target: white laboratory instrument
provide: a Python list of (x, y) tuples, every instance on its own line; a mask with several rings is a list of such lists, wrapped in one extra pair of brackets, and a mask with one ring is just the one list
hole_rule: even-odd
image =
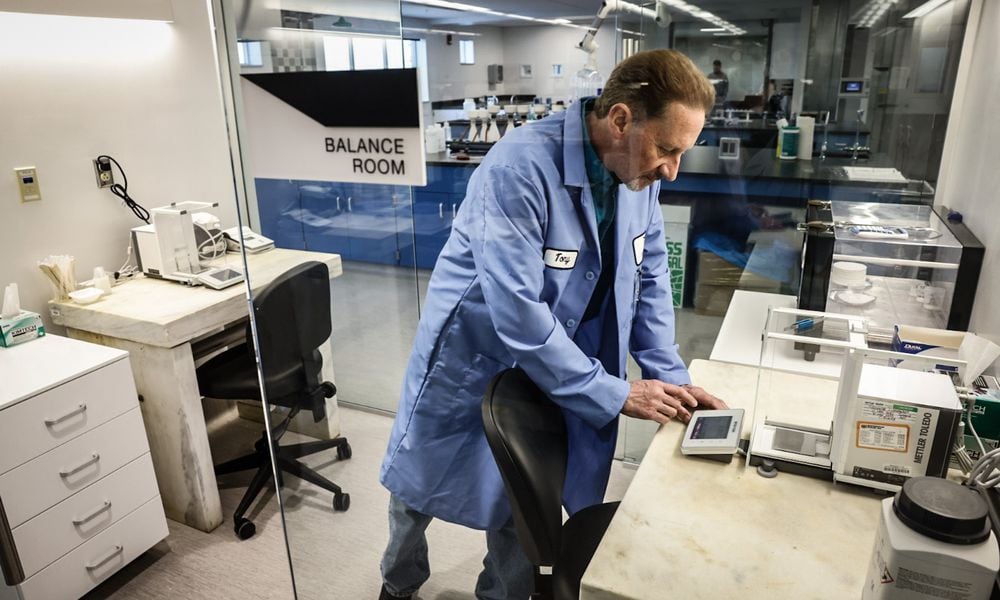
[(256, 233), (248, 227), (242, 226), (242, 235), (240, 228), (234, 227), (223, 231), (229, 251), (239, 251), (241, 245), (249, 253), (256, 253), (271, 249), (275, 246), (274, 241), (262, 235)]
[(741, 433), (744, 414), (744, 409), (727, 409), (723, 410), (699, 411), (694, 412), (688, 425), (681, 443), (681, 452), (685, 455), (700, 456), (723, 462), (731, 462), (737, 450)]
[(208, 281), (222, 283), (209, 275), (207, 281), (197, 277), (214, 269), (202, 264), (201, 249), (208, 243), (217, 243), (217, 226), (206, 227), (205, 215), (199, 215), (199, 227), (207, 236), (200, 243), (196, 235), (196, 226), (193, 217), (196, 212), (217, 207), (219, 203), (185, 201), (151, 209), (152, 223), (132, 229), (132, 242), (139, 268), (147, 276), (180, 282), (190, 285), (204, 285)]
[(209, 269), (198, 274), (194, 278), (196, 282), (214, 289), (222, 289), (242, 282), (245, 278), (242, 271), (231, 267), (219, 267)]
[[(865, 339), (867, 323), (862, 317), (771, 307), (763, 337), (761, 364), (748, 458), (765, 475), (777, 469), (896, 492), (909, 478), (923, 476), (943, 477), (947, 471), (954, 438), (963, 408), (949, 375), (893, 367), (896, 361), (914, 359), (914, 355), (868, 348)], [(789, 356), (809, 350), (815, 353), (815, 360), (839, 372), (828, 384), (803, 382), (803, 389), (788, 393), (788, 374), (771, 367), (786, 363)], [(963, 369), (966, 363), (938, 358), (924, 359), (931, 368), (941, 362)], [(796, 327), (797, 323), (811, 323), (810, 327)]]
[(866, 582), (862, 592), (862, 600), (905, 600), (923, 598), (961, 598), (965, 600), (987, 600), (991, 596), (1000, 562), (996, 537), (991, 529), (987, 502), (974, 490), (949, 480), (934, 478), (915, 478), (907, 481), (896, 496), (882, 500), (880, 519)]

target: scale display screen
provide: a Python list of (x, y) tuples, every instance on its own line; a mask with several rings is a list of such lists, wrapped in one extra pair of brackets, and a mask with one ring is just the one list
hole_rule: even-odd
[(841, 93), (861, 93), (863, 90), (863, 81), (859, 80), (852, 81), (843, 81), (841, 84)]
[(698, 419), (694, 426), (690, 437), (693, 439), (724, 439), (728, 437), (730, 425), (732, 422), (732, 416), (709, 416)]
[(206, 274), (207, 277), (210, 277), (219, 281), (226, 281), (234, 278), (235, 277), (241, 277), (242, 273), (233, 269), (222, 269), (222, 270), (211, 272)]

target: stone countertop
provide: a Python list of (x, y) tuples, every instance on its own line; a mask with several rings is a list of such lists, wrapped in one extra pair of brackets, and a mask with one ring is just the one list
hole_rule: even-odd
[[(738, 456), (729, 465), (681, 455), (679, 445), (685, 428), (674, 421), (660, 427), (582, 581), (581, 600), (686, 598), (805, 599), (860, 598), (872, 550), (882, 497), (865, 489), (786, 473), (769, 480), (761, 477)], [(693, 381), (726, 400), (730, 406), (745, 408), (744, 436), (752, 423), (757, 368), (698, 360), (689, 367)], [(836, 390), (836, 381), (776, 372), (782, 383), (771, 388), (788, 390), (789, 399), (828, 403)]]
[[(192, 287), (176, 282), (140, 276), (112, 287), (112, 293), (91, 304), (81, 306), (71, 301), (59, 302), (50, 301), (49, 308), (53, 322), (66, 327), (165, 348), (171, 348), (217, 329), (219, 324), (238, 320), (248, 315), (245, 284), (236, 285), (220, 290), (203, 287)], [(248, 254), (249, 280), (255, 291), (261, 289), (289, 268), (306, 261), (314, 260), (326, 263), (332, 278), (343, 274), (340, 255), (275, 248), (256, 254)], [(242, 262), (238, 254), (228, 254), (210, 264), (214, 266), (230, 266), (242, 269)]]

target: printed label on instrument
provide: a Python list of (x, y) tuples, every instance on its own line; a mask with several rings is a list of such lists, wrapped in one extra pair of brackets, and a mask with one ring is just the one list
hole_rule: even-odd
[(912, 476), (912, 471), (911, 467), (905, 465), (891, 464), (887, 464), (882, 467), (883, 472), (891, 474), (902, 475), (908, 477)]
[(857, 437), (856, 444), (858, 448), (864, 448), (896, 452), (907, 452), (909, 439), (909, 425), (895, 425), (882, 423), (859, 421), (857, 425)]
[(574, 268), (579, 252), (577, 251), (555, 249), (553, 248), (546, 248), (544, 251), (544, 262), (547, 267), (559, 269), (570, 269)]

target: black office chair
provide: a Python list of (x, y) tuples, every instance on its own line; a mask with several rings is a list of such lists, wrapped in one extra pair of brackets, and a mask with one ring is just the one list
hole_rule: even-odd
[(562, 524), (562, 495), (567, 464), (567, 434), (563, 412), (519, 369), (509, 369), (498, 374), (489, 385), (482, 404), (482, 417), (487, 439), (503, 479), (520, 542), (526, 554), (535, 566), (535, 590), (531, 597), (537, 599), (566, 600), (579, 598), (580, 581), (619, 503), (615, 502), (590, 506), (576, 513)]
[[(318, 348), (331, 334), (329, 271), (325, 264), (313, 261), (298, 265), (277, 278), (254, 298), (253, 305), (268, 404), (291, 408), (287, 417), (269, 432), (265, 430), (255, 445), (254, 453), (217, 465), (214, 472), (219, 475), (252, 469), (257, 471), (234, 513), (234, 530), (240, 539), (248, 539), (255, 534), (255, 525), (244, 516), (250, 505), (269, 480), (272, 472), (266, 435), (270, 435), (275, 447), (279, 483), (283, 473), (288, 473), (334, 493), (333, 509), (346, 512), (350, 504), (350, 496), (335, 484), (300, 462), (297, 458), (336, 447), (338, 459), (347, 460), (353, 455), (348, 441), (344, 437), (282, 446), (277, 445), (293, 418), (303, 409), (309, 410), (317, 422), (325, 416), (326, 399), (337, 393), (334, 385), (321, 379), (322, 358)], [(198, 368), (197, 377), (201, 394), (206, 397), (232, 400), (249, 399), (261, 400), (261, 396), (249, 323), (247, 329), (248, 343), (225, 351)]]

